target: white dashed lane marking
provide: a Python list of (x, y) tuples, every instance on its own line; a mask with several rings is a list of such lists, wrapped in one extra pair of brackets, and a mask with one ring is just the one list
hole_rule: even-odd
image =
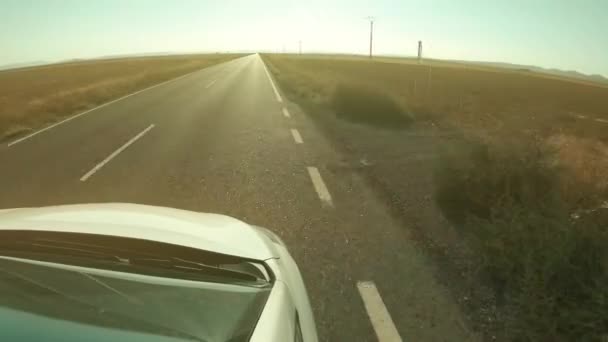
[(138, 134), (127, 142), (101, 162), (79, 179), (83, 182), (89, 178), (115, 157), (122, 152), (132, 144), (139, 139), (149, 131), (156, 126), (153, 124)]
[(314, 187), (321, 201), (329, 206), (333, 206), (332, 198), (317, 168), (315, 167), (307, 167), (308, 171)]
[(212, 81), (208, 84), (207, 84), (205, 88), (209, 88), (215, 84), (217, 80), (214, 80)]
[(300, 134), (297, 129), (291, 129), (291, 132), (294, 140), (296, 144), (302, 144), (303, 142), (302, 138)]
[(286, 110), (288, 109), (284, 107), (282, 110), (283, 111), (283, 115), (287, 118), (290, 118), (290, 114), (288, 110)]
[(403, 342), (384, 303), (374, 283), (370, 281), (358, 281), (357, 287), (377, 337), (379, 342)]

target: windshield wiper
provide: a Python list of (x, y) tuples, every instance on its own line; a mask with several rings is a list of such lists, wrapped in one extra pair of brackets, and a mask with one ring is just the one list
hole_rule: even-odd
[(158, 274), (158, 270), (169, 270), (173, 272), (172, 276), (179, 278), (178, 274), (189, 274), (197, 276), (227, 278), (238, 281), (262, 283), (267, 283), (268, 279), (258, 268), (245, 261), (232, 264), (210, 264), (199, 261), (195, 261), (173, 256), (159, 256), (149, 253), (143, 253), (103, 246), (66, 241), (55, 239), (27, 239), (7, 242), (0, 242), (0, 254), (26, 256), (44, 256), (41, 261), (60, 261), (66, 263), (71, 263), (65, 258), (73, 260), (78, 259), (87, 261), (86, 266), (92, 267), (90, 262), (107, 263), (113, 264), (123, 268), (139, 268), (143, 267), (149, 270), (156, 270), (154, 275), (167, 276), (163, 274)]
[(245, 281), (255, 282), (266, 281), (266, 279), (251, 272), (242, 270), (238, 270), (233, 267), (227, 268), (232, 265), (210, 265), (199, 262), (191, 261), (175, 257), (163, 259), (153, 258), (135, 258), (129, 259), (129, 263), (133, 265), (138, 265), (171, 269), (187, 272), (196, 272), (201, 271), (207, 274), (214, 274), (219, 276), (228, 277)]

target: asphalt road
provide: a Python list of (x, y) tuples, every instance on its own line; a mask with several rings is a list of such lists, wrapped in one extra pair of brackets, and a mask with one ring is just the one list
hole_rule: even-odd
[(407, 228), (398, 224), (372, 190), (343, 160), (298, 106), (286, 100), (279, 89), (275, 92), (259, 55), (251, 55), (205, 69), (104, 106), (17, 143), (0, 147), (0, 208), (99, 202), (130, 202), (225, 214), (271, 229), (284, 239), (301, 268), (311, 299), (321, 341), (455, 341), (472, 339), (464, 327), (458, 307), (434, 275), (437, 271), (410, 239)]

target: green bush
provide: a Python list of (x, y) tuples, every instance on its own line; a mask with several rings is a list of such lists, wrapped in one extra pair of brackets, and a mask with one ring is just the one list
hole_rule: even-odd
[(338, 117), (355, 122), (390, 128), (398, 128), (406, 126), (412, 122), (411, 118), (390, 95), (377, 91), (370, 87), (366, 86), (347, 83), (342, 83), (337, 85), (331, 99), (331, 106)]
[(558, 182), (560, 170), (552, 162), (552, 152), (543, 148), (538, 142), (519, 136), (453, 143), (443, 151), (436, 173), (438, 202), (445, 214), (463, 234), (478, 258), (480, 275), (495, 291), (498, 303), (504, 310), (507, 319), (504, 323), (506, 335), (510, 340), (525, 341), (598, 340), (608, 334), (608, 217), (599, 210), (574, 218), (570, 215)]

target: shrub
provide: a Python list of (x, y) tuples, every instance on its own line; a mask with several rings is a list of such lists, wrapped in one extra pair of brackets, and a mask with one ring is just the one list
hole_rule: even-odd
[(514, 138), (504, 136), (491, 142), (487, 139), (458, 139), (445, 145), (441, 153), (440, 164), (436, 173), (438, 200), (448, 217), (459, 223), (463, 223), (468, 214), (485, 219), (489, 219), (494, 208), (509, 205), (518, 205), (534, 209), (555, 208), (560, 205), (557, 191), (558, 179), (555, 168), (542, 145), (530, 139), (523, 141), (521, 136)]
[(571, 217), (559, 183), (561, 170), (553, 162), (553, 152), (535, 140), (517, 136), (461, 141), (444, 149), (436, 174), (438, 202), (445, 214), (460, 229), (479, 260), (479, 274), (494, 290), (507, 318), (504, 323), (507, 337), (512, 340), (536, 341), (541, 340), (596, 340), (608, 333), (608, 217), (598, 209), (577, 218)]
[(338, 117), (355, 122), (368, 124), (385, 127), (394, 128), (404, 127), (411, 123), (411, 118), (390, 95), (377, 91), (372, 88), (367, 86), (348, 83), (339, 83), (332, 96), (331, 102), (331, 106)]

